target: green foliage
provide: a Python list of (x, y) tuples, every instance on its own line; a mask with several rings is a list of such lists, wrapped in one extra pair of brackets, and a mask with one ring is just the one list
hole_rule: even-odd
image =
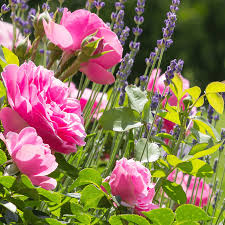
[(186, 203), (187, 200), (186, 195), (181, 185), (175, 183), (168, 180), (164, 180), (163, 183), (162, 187), (163, 187), (164, 192), (173, 200), (177, 202), (178, 204), (182, 204)]
[(6, 162), (7, 160), (7, 158), (5, 154), (1, 149), (0, 152), (0, 165)]
[(131, 109), (135, 110), (140, 113), (143, 111), (145, 105), (148, 101), (147, 96), (147, 92), (140, 89), (140, 87), (137, 87), (133, 85), (129, 86), (127, 86), (126, 89), (125, 89), (128, 96), (129, 104), (131, 108)]
[[(9, 64), (15, 64), (19, 66), (19, 60), (17, 56), (11, 51), (8, 48), (4, 47), (0, 47), (1, 49), (2, 54), (3, 52), (3, 56), (1, 53), (0, 63), (0, 67), (1, 65), (2, 69), (8, 65)], [(4, 54), (4, 59), (3, 57)]]
[(123, 107), (119, 108), (115, 108), (104, 112), (99, 121), (100, 125), (106, 130), (111, 130), (119, 132), (127, 131), (133, 128), (136, 128), (142, 126), (141, 119), (141, 118), (138, 112), (129, 108)]
[(177, 208), (176, 212), (175, 210), (176, 217), (176, 221), (179, 222), (192, 222), (207, 221), (211, 219), (211, 217), (209, 217), (205, 211), (200, 208), (190, 204), (186, 204)]
[(168, 208), (158, 208), (160, 209), (155, 209), (148, 212), (141, 212), (156, 225), (171, 225), (174, 220), (174, 215), (172, 210)]
[(158, 160), (160, 156), (160, 153), (159, 146), (155, 143), (148, 142), (146, 138), (143, 138), (139, 139), (136, 145), (135, 158), (137, 160), (143, 162), (154, 162)]
[(123, 215), (114, 216), (110, 217), (109, 222), (112, 225), (123, 225), (124, 223), (122, 221), (132, 222), (132, 224), (139, 225), (150, 225), (150, 223), (143, 217), (136, 215), (127, 214), (127, 215), (125, 214)]

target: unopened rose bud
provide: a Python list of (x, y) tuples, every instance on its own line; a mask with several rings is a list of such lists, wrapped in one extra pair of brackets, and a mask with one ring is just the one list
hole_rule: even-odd
[(15, 52), (17, 56), (21, 59), (26, 59), (26, 58), (28, 55), (28, 53), (30, 46), (29, 36), (28, 35), (25, 39), (20, 42), (19, 43), (16, 48)]
[(17, 167), (14, 163), (11, 164), (6, 166), (4, 173), (4, 176), (12, 176), (18, 173), (19, 171)]
[(43, 36), (45, 32), (44, 29), (43, 24), (43, 20), (44, 20), (48, 23), (51, 19), (51, 18), (48, 12), (46, 11), (45, 11), (42, 13), (37, 15), (34, 20), (34, 21), (35, 37), (39, 36)]

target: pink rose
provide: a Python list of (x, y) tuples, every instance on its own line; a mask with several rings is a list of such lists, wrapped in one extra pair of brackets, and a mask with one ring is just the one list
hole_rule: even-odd
[[(13, 25), (9, 23), (4, 22), (0, 20), (0, 31), (1, 29), (0, 36), (0, 45), (2, 45), (7, 48), (11, 50), (12, 49), (13, 41)], [(18, 29), (16, 30), (17, 38), (16, 42), (17, 44), (24, 39), (24, 37), (20, 34)]]
[[(157, 77), (156, 74), (157, 70), (155, 68), (152, 72), (147, 88), (148, 92), (152, 90), (154, 80), (156, 76), (155, 86), (154, 87), (154, 92), (157, 92), (162, 95), (165, 87), (164, 81), (166, 80), (165, 75), (166, 74), (159, 76), (161, 72), (161, 70), (159, 70), (157, 75)], [(174, 123), (164, 119), (163, 126), (162, 128), (166, 130), (168, 134), (173, 128), (175, 124)], [(168, 103), (172, 106), (176, 106), (177, 104), (177, 99), (173, 92), (170, 89), (170, 91), (172, 95), (168, 100)], [(190, 85), (189, 81), (180, 75), (181, 80), (182, 78), (183, 86), (183, 90), (189, 89)], [(186, 94), (185, 94), (180, 101), (180, 105), (184, 108), (183, 99), (188, 95)], [(164, 96), (166, 96), (167, 95), (169, 91), (169, 87), (166, 87), (165, 93)], [(161, 103), (164, 105), (165, 105), (166, 101), (166, 99)]]
[[(95, 110), (97, 106), (100, 101), (101, 97), (102, 97), (102, 101), (101, 102), (99, 111), (105, 109), (106, 106), (108, 101), (107, 98), (107, 94), (104, 94), (103, 97), (102, 96), (103, 93), (99, 92), (95, 101), (92, 108), (91, 113)], [(87, 88), (86, 88), (83, 93), (80, 100), (81, 108), (82, 112), (84, 110), (85, 106), (86, 105), (88, 101), (91, 96), (92, 90)], [(77, 97), (78, 91), (73, 83), (71, 83), (70, 86), (70, 97), (75, 98)], [(99, 119), (102, 113), (101, 112), (97, 114), (97, 109), (93, 117)]]
[[(181, 185), (183, 189), (186, 194), (187, 198), (187, 203), (190, 203), (191, 198), (193, 189), (194, 188), (193, 198), (192, 199), (192, 203), (196, 205), (197, 206), (199, 206), (201, 198), (202, 190), (203, 188), (203, 191), (201, 207), (206, 206), (208, 202), (208, 200), (212, 191), (209, 185), (205, 183), (205, 185), (203, 179), (197, 178), (193, 176), (191, 177), (191, 181), (189, 187), (187, 187), (188, 185), (189, 174), (184, 175), (180, 170), (177, 175), (176, 182), (177, 184), (181, 184)], [(168, 176), (168, 180), (174, 182), (176, 172), (175, 170)], [(194, 187), (195, 179), (198, 179), (196, 180), (195, 189)], [(196, 197), (196, 201), (194, 203), (194, 200)], [(196, 190), (197, 192), (197, 196), (196, 195)], [(198, 187), (198, 191), (197, 191), (197, 187)], [(203, 186), (204, 183), (204, 188)], [(199, 183), (200, 181), (200, 185)]]
[(141, 163), (132, 159), (128, 160), (126, 158), (122, 158), (122, 159), (116, 162), (116, 165), (109, 179), (109, 183), (111, 187), (112, 195), (116, 196), (120, 196), (122, 201), (121, 204), (128, 207), (134, 208), (135, 212), (139, 213), (142, 211), (149, 211), (158, 208), (158, 206), (153, 204), (152, 201), (155, 194), (154, 184), (151, 181), (151, 175), (148, 169), (144, 167)]
[(87, 62), (81, 64), (80, 71), (87, 75), (87, 76), (91, 81), (102, 84), (109, 84), (114, 83), (115, 79), (111, 72), (106, 71), (121, 61), (123, 48), (115, 33), (111, 31), (109, 27), (95, 14), (83, 9), (74, 11), (73, 13), (69, 12), (65, 7), (63, 14), (60, 25), (55, 23), (51, 20), (47, 25), (47, 21), (43, 21), (43, 23), (46, 35), (50, 41), (65, 51), (73, 52), (81, 49), (81, 44), (84, 38), (91, 34), (95, 33), (97, 31), (95, 38), (103, 38), (103, 42), (101, 52), (108, 51), (112, 51), (104, 55), (95, 59), (91, 59)]
[(38, 136), (35, 129), (31, 127), (27, 127), (22, 129), (19, 134), (14, 132), (8, 132), (5, 139), (1, 133), (0, 135), (0, 139), (2, 139), (5, 143), (9, 153), (20, 172), (28, 176), (31, 181), (34, 185), (40, 186), (45, 189), (50, 190), (55, 188), (57, 184), (56, 180), (47, 176), (45, 176), (52, 172), (56, 169), (58, 165), (55, 160), (55, 156), (51, 154), (51, 151), (48, 145), (44, 144), (41, 137)]
[(83, 119), (81, 115), (81, 110), (79, 101), (69, 97), (69, 90), (66, 85), (59, 80), (55, 78), (53, 72), (46, 69), (41, 66), (36, 67), (33, 62), (23, 63), (20, 67), (13, 65), (8, 65), (1, 74), (7, 91), (8, 101), (11, 108), (3, 108), (0, 112), (0, 119), (2, 122), (6, 133), (10, 131), (18, 132), (26, 126), (33, 126), (37, 131), (38, 135), (42, 137), (43, 141), (48, 144), (55, 151), (67, 154), (76, 151), (76, 145), (82, 146), (85, 144), (84, 139), (86, 135), (83, 124)]

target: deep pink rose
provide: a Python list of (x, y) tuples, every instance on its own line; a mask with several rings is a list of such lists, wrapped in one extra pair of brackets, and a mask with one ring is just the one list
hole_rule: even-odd
[(58, 165), (55, 160), (55, 156), (51, 154), (51, 151), (48, 145), (44, 144), (41, 137), (38, 136), (35, 129), (31, 127), (27, 127), (22, 129), (19, 134), (11, 131), (7, 133), (6, 138), (0, 133), (0, 139), (2, 139), (5, 143), (9, 153), (20, 172), (28, 176), (31, 181), (34, 185), (40, 186), (45, 189), (50, 190), (55, 188), (57, 184), (56, 180), (47, 176), (45, 176), (52, 172), (56, 169)]
[(158, 206), (153, 204), (152, 201), (155, 194), (154, 184), (151, 181), (151, 176), (150, 171), (139, 162), (132, 159), (128, 160), (126, 158), (122, 158), (122, 159), (116, 162), (116, 165), (109, 179), (109, 183), (111, 187), (112, 195), (116, 196), (120, 196), (122, 201), (122, 205), (133, 208), (135, 212), (139, 213), (142, 211), (149, 211), (158, 208)]
[(111, 31), (109, 27), (95, 14), (83, 9), (77, 10), (72, 13), (65, 8), (63, 14), (60, 25), (55, 23), (51, 20), (47, 25), (47, 21), (43, 21), (43, 23), (46, 35), (50, 41), (65, 51), (72, 52), (76, 51), (81, 49), (81, 43), (85, 37), (98, 31), (95, 38), (103, 38), (103, 44), (101, 52), (108, 51), (112, 51), (104, 55), (95, 59), (91, 59), (87, 62), (82, 64), (80, 68), (80, 71), (87, 75), (87, 76), (91, 81), (102, 84), (109, 84), (114, 83), (115, 79), (111, 72), (106, 71), (121, 61), (123, 48), (115, 33)]
[[(99, 92), (93, 105), (91, 113), (95, 110), (97, 106), (100, 101), (100, 100), (102, 96), (102, 101), (101, 102), (99, 111), (104, 110), (106, 106), (108, 101), (107, 98), (107, 94), (101, 95), (104, 93)], [(83, 93), (80, 100), (81, 108), (82, 112), (84, 110), (85, 106), (86, 105), (88, 101), (91, 96), (92, 90), (87, 88), (86, 88)], [(78, 91), (73, 83), (71, 83), (70, 86), (70, 97), (75, 98), (77, 97)], [(93, 118), (97, 118), (99, 119), (102, 113), (98, 113), (98, 117), (97, 114), (97, 109), (95, 113), (93, 116)]]
[(36, 67), (33, 62), (23, 63), (20, 67), (13, 65), (8, 65), (1, 74), (7, 91), (8, 101), (11, 107), (12, 108), (3, 108), (0, 112), (0, 119), (2, 122), (6, 133), (9, 131), (17, 132), (26, 126), (31, 126), (35, 128), (39, 136), (41, 136), (45, 143), (49, 144), (52, 150), (67, 154), (76, 151), (76, 145), (82, 146), (85, 144), (84, 139), (86, 135), (83, 124), (83, 119), (81, 115), (81, 110), (79, 101), (69, 97), (69, 90), (67, 86), (59, 80), (55, 78), (53, 72), (46, 69), (41, 66)]
[[(165, 75), (166, 74), (159, 76), (161, 72), (161, 70), (159, 70), (157, 75), (157, 77), (156, 74), (157, 70), (155, 68), (152, 72), (147, 88), (148, 92), (152, 90), (154, 80), (156, 76), (155, 86), (154, 87), (154, 92), (157, 92), (162, 95), (165, 87), (164, 81), (166, 80)], [(164, 119), (163, 126), (162, 128), (166, 130), (168, 134), (173, 128), (175, 124), (172, 122)], [(173, 92), (171, 91), (170, 91), (172, 95), (168, 100), (168, 103), (172, 106), (176, 106), (177, 104), (177, 99)], [(181, 80), (182, 78), (183, 86), (183, 90), (189, 89), (190, 85), (189, 81), (180, 75)], [(184, 109), (183, 99), (188, 95), (186, 94), (185, 94), (180, 101), (180, 104), (183, 108)], [(167, 95), (169, 91), (169, 87), (166, 87), (164, 96), (166, 96)], [(164, 105), (165, 105), (166, 101), (166, 99), (161, 103)]]
[[(193, 176), (191, 177), (191, 181), (189, 187), (187, 188), (189, 176), (188, 174), (184, 175), (180, 170), (177, 175), (176, 182), (177, 184), (181, 184), (181, 185), (183, 189), (186, 194), (187, 198), (187, 203), (190, 203), (191, 198), (193, 189), (194, 188), (193, 198), (192, 199), (192, 203), (196, 205), (197, 206), (199, 206), (201, 198), (202, 190), (203, 188), (202, 202), (201, 207), (206, 206), (208, 202), (208, 200), (212, 191), (210, 187), (206, 182), (205, 185), (203, 179), (197, 178)], [(168, 180), (174, 182), (176, 172), (175, 170), (168, 176)], [(194, 187), (195, 179), (198, 179), (196, 180), (195, 189)], [(198, 187), (197, 197), (196, 195), (197, 187)], [(194, 203), (195, 196), (196, 198), (196, 200)], [(203, 186), (204, 183), (204, 188)], [(200, 181), (200, 185), (199, 183)]]
[[(11, 50), (12, 49), (13, 41), (13, 25), (9, 23), (4, 22), (0, 20), (0, 45), (2, 45), (7, 48)], [(18, 43), (24, 39), (24, 38), (20, 33), (18, 29), (16, 30), (17, 38), (16, 42), (18, 45)]]

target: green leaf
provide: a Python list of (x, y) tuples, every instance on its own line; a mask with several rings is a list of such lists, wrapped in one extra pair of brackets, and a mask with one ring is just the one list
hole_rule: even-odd
[(215, 139), (215, 140), (220, 141), (220, 136), (216, 130), (205, 118), (201, 117), (194, 117), (193, 121), (194, 123), (194, 128), (200, 131), (201, 133), (206, 134), (206, 132)]
[(174, 167), (175, 167), (179, 164), (184, 162), (178, 158), (174, 155), (167, 155), (167, 159), (168, 163)]
[(155, 136), (160, 137), (166, 139), (174, 140), (174, 137), (171, 135), (167, 133), (159, 133)]
[(81, 198), (80, 200), (84, 205), (84, 209), (95, 208), (95, 209), (98, 208), (98, 204), (104, 195), (104, 193), (96, 187), (92, 184), (87, 186), (82, 190), (81, 194)]
[(0, 165), (6, 162), (7, 160), (7, 158), (5, 154), (1, 149), (0, 152)]
[(169, 111), (171, 112), (159, 112), (157, 115), (163, 118), (179, 125), (181, 124), (180, 121), (179, 117), (179, 113), (174, 111)]
[(115, 108), (108, 111), (104, 112), (99, 121), (100, 125), (106, 130), (111, 130), (119, 132), (127, 131), (133, 128), (139, 127), (142, 126), (141, 119), (139, 113), (129, 108), (123, 107), (119, 108)]
[(208, 143), (212, 137), (208, 135), (204, 134), (197, 130), (198, 129), (200, 128), (198, 126), (197, 129), (194, 129), (193, 127), (189, 130), (191, 130), (191, 133), (195, 138), (196, 139), (198, 140), (198, 143), (207, 143), (208, 146)]
[(211, 177), (213, 174), (213, 170), (211, 166), (205, 162), (201, 160), (197, 159), (194, 159), (194, 160), (187, 162), (183, 162), (177, 165), (176, 167), (183, 171), (185, 173), (198, 177)]
[(177, 74), (175, 74), (174, 78), (170, 81), (172, 81), (170, 85), (170, 87), (173, 92), (179, 101), (180, 98), (181, 99), (183, 92), (183, 83), (181, 77)]
[(154, 162), (158, 160), (160, 156), (160, 152), (159, 147), (156, 143), (152, 143), (148, 142), (146, 138), (142, 138), (140, 139), (139, 139), (136, 145), (135, 158), (137, 160), (143, 162)]
[(174, 225), (199, 225), (199, 223), (197, 222), (189, 221), (187, 222), (176, 222), (172, 224)]
[(189, 160), (197, 159), (198, 158), (208, 155), (212, 154), (217, 151), (222, 144), (222, 143), (215, 145), (208, 149), (201, 151), (200, 151), (193, 155), (194, 156), (190, 159)]
[(190, 96), (191, 94), (191, 98), (192, 97), (194, 101), (198, 98), (199, 98), (200, 94), (201, 94), (201, 90), (198, 86), (194, 86), (194, 87), (187, 89), (184, 91), (187, 92)]
[(204, 96), (201, 96), (200, 98), (201, 90), (198, 86), (195, 86), (193, 87), (186, 90), (185, 89), (185, 93), (187, 92), (192, 98), (193, 99), (193, 103), (195, 103), (194, 106), (197, 107), (201, 107), (204, 103)]
[(151, 172), (151, 176), (154, 177), (158, 177), (159, 178), (167, 176), (166, 175), (165, 171), (161, 169), (156, 170), (152, 171)]
[(206, 95), (207, 94), (212, 93), (225, 92), (225, 83), (219, 82), (213, 82), (209, 84), (208, 85), (205, 90)]
[(13, 204), (13, 203), (6, 201), (0, 201), (0, 205), (1, 205), (10, 211), (14, 213), (15, 213), (17, 209), (16, 205)]
[(209, 93), (211, 94), (206, 94), (206, 96), (210, 105), (220, 114), (222, 114), (224, 109), (224, 102), (223, 98), (220, 94), (216, 93)]
[(7, 96), (6, 95), (6, 91), (5, 87), (2, 82), (1, 80), (0, 82), (0, 98)]
[(150, 225), (150, 224), (144, 217), (132, 214), (122, 214), (124, 215), (120, 215), (116, 216), (116, 215), (110, 217), (109, 222), (112, 225), (121, 225), (125, 224), (120, 220), (124, 220), (130, 222), (131, 222), (137, 225)]
[(26, 187), (31, 189), (34, 188), (35, 188), (30, 180), (26, 175), (22, 174), (21, 177), (21, 181)]
[(142, 117), (143, 121), (145, 121), (147, 123), (152, 123), (154, 118), (153, 117), (150, 106), (151, 105), (151, 101), (149, 100), (145, 105), (143, 110)]
[(38, 193), (48, 199), (48, 200), (57, 204), (60, 204), (61, 200), (61, 196), (60, 193), (55, 192), (46, 190), (42, 188), (37, 188)]
[(111, 192), (111, 188), (108, 182), (104, 182), (100, 185), (105, 188), (106, 191), (109, 195)]
[(140, 113), (143, 111), (145, 105), (148, 101), (147, 96), (147, 92), (140, 89), (140, 87), (137, 87), (133, 85), (130, 85), (125, 88), (125, 89), (128, 96), (129, 103), (131, 108), (134, 110), (135, 110)]
[(3, 176), (1, 177), (0, 178), (0, 184), (1, 184), (5, 187), (9, 189), (10, 188), (11, 188), (16, 180), (16, 178), (11, 176)]
[(201, 143), (194, 145), (191, 150), (190, 149), (189, 155), (193, 155), (199, 152), (204, 150), (208, 145), (208, 143)]
[(4, 55), (5, 61), (1, 59), (0, 60), (0, 65), (3, 69), (4, 68), (9, 64), (15, 64), (19, 66), (19, 60), (17, 56), (11, 51), (7, 48), (6, 47), (2, 47), (2, 50)]
[(70, 207), (71, 211), (74, 217), (80, 222), (84, 224), (90, 224), (91, 222), (91, 216), (83, 212), (83, 209), (80, 204), (72, 203), (71, 202)]
[(145, 216), (153, 222), (155, 222), (160, 225), (171, 225), (174, 220), (174, 215), (172, 210), (168, 208), (158, 208), (160, 209), (155, 209), (148, 212), (142, 212)]
[(78, 169), (73, 166), (67, 162), (63, 155), (59, 153), (55, 153), (56, 160), (58, 164), (58, 168), (62, 170), (67, 173), (67, 175), (74, 179), (76, 179), (78, 177), (78, 173), (79, 173)]
[(178, 222), (191, 221), (195, 222), (212, 220), (210, 219), (212, 218), (208, 216), (204, 210), (203, 210), (199, 207), (189, 204), (185, 204), (183, 205), (178, 207), (175, 212), (176, 216), (176, 221)]
[(75, 187), (87, 184), (91, 184), (90, 183), (97, 185), (95, 186), (100, 186), (102, 182), (102, 178), (98, 171), (94, 169), (90, 168), (86, 168), (86, 169), (81, 170), (77, 179), (75, 182)]
[(45, 221), (50, 225), (61, 225), (64, 224), (55, 219), (51, 218), (46, 218)]
[(186, 195), (181, 185), (175, 183), (168, 180), (164, 180), (162, 185), (163, 189), (168, 196), (173, 200), (177, 202), (178, 204), (182, 204), (186, 203), (187, 200)]

